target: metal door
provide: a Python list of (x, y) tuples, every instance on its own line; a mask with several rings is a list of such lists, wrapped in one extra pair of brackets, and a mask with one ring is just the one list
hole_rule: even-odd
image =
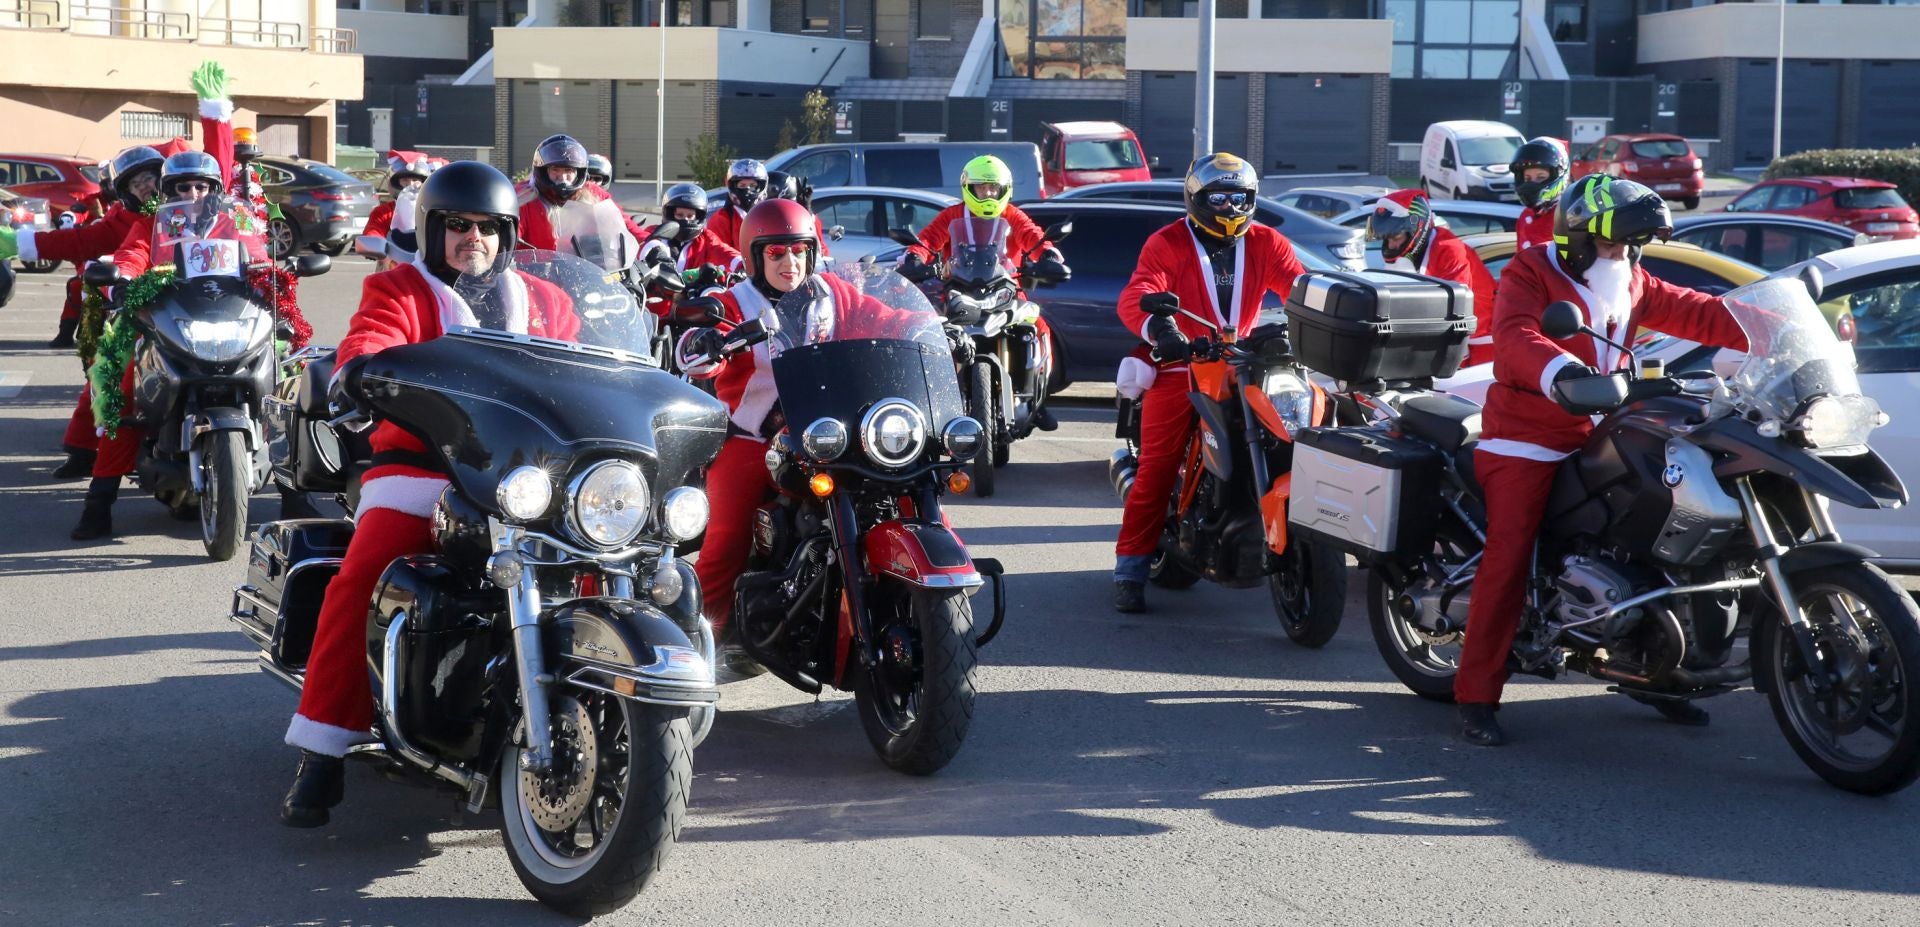
[(567, 134), (577, 139), (591, 151), (605, 151), (605, 141), (598, 129), (598, 89), (595, 82), (516, 79), (512, 83), (510, 147), (508, 161), (510, 174), (529, 168), (538, 143), (553, 134)]
[(1902, 61), (1865, 61), (1860, 64), (1860, 90), (1858, 94), (1857, 136), (1853, 145), (1863, 148), (1903, 148), (1920, 144), (1920, 96), (1911, 91), (1920, 85), (1920, 62)]
[[(1786, 68), (1782, 109), (1782, 154), (1838, 146), (1841, 69), (1832, 61), (1788, 60)], [(1734, 165), (1765, 165), (1772, 156), (1774, 85), (1772, 60), (1750, 58), (1739, 63)]]
[(874, 41), (871, 62), (871, 77), (876, 78), (906, 78), (910, 76), (910, 0), (875, 0), (873, 29)]
[[(623, 81), (615, 85), (614, 112), (614, 142), (610, 156), (618, 177), (652, 179), (655, 173), (656, 155), (655, 141), (658, 115), (656, 107), (656, 81)], [(689, 145), (704, 132), (703, 109), (706, 89), (703, 82), (669, 80), (666, 89), (666, 145), (664, 153), (666, 178), (670, 181), (693, 180), (693, 175), (688, 163)]]
[(1358, 75), (1266, 75), (1265, 90), (1264, 163), (1260, 165), (1261, 173), (1334, 173), (1367, 171), (1370, 152), (1369, 133), (1372, 77)]
[(308, 120), (303, 117), (288, 117), (258, 116), (257, 121), (257, 142), (263, 154), (299, 158), (307, 157), (308, 147)]
[[(1195, 75), (1190, 72), (1144, 72), (1142, 83), (1142, 124), (1139, 134), (1147, 156), (1160, 162), (1155, 175), (1181, 176), (1193, 158), (1194, 134)], [(1214, 150), (1244, 155), (1248, 153), (1249, 81), (1246, 74), (1216, 74), (1214, 95)]]

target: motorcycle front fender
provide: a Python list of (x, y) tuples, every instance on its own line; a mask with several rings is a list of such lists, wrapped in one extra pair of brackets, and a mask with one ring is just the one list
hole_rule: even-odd
[(1261, 499), (1260, 506), (1266, 541), (1269, 550), (1276, 556), (1284, 554), (1287, 548), (1288, 536), (1287, 510), (1291, 487), (1291, 472), (1286, 472), (1275, 477), (1271, 487)]
[(699, 646), (672, 619), (646, 603), (614, 597), (594, 597), (571, 600), (552, 609), (540, 623), (546, 665), (557, 674), (566, 673), (563, 681), (652, 704), (700, 707), (718, 702), (712, 667)]
[(868, 575), (892, 577), (921, 588), (966, 589), (970, 595), (985, 583), (963, 543), (945, 525), (895, 520), (881, 523), (869, 528), (861, 539), (863, 562)]
[(229, 431), (239, 431), (246, 434), (249, 450), (257, 449), (258, 443), (254, 421), (248, 410), (236, 407), (213, 407), (200, 410), (195, 414), (190, 426), (191, 444), (196, 444), (210, 433)]
[(1834, 566), (1873, 561), (1879, 557), (1878, 553), (1861, 545), (1843, 542), (1815, 542), (1792, 548), (1780, 557), (1780, 564), (1783, 571), (1790, 575), (1805, 571)]

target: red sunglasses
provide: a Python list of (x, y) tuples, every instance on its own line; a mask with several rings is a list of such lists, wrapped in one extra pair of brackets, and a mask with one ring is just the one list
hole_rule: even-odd
[(764, 253), (768, 259), (776, 259), (785, 257), (790, 254), (797, 258), (805, 257), (812, 249), (812, 245), (807, 242), (795, 242), (788, 244), (773, 244), (765, 247)]

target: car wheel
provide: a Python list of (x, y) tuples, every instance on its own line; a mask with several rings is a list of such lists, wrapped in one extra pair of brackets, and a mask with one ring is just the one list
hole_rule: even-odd
[(1699, 207), (1701, 199), (1699, 196), (1691, 196), (1683, 199), (1681, 203), (1684, 210), (1691, 211)]
[(284, 258), (296, 252), (298, 248), (298, 230), (285, 218), (273, 218), (269, 225), (269, 245), (271, 256), (276, 260)]

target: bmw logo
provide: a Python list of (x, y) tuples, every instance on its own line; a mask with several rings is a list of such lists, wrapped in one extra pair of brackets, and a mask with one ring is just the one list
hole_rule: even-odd
[(1683, 481), (1685, 473), (1684, 469), (1680, 464), (1672, 463), (1664, 468), (1662, 476), (1664, 484), (1670, 488), (1676, 487)]

